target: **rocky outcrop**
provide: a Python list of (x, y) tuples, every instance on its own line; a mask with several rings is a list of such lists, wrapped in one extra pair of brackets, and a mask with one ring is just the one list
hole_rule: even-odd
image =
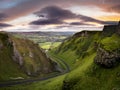
[(120, 49), (115, 50), (111, 52), (109, 52), (105, 50), (100, 47), (99, 47), (97, 51), (97, 56), (95, 58), (95, 63), (102, 66), (109, 68), (117, 66), (118, 63), (120, 63)]
[(34, 56), (32, 52), (30, 50), (29, 55), (29, 57), (33, 58)]
[(115, 33), (117, 28), (117, 25), (107, 25), (105, 26), (104, 27), (103, 32), (111, 32)]
[[(99, 44), (98, 43), (98, 47), (95, 48), (98, 48), (97, 52), (97, 56), (95, 58), (95, 63), (102, 66), (110, 68), (113, 67), (118, 66), (116, 65), (120, 63), (120, 48), (118, 47), (116, 47), (116, 49), (110, 51), (106, 50), (105, 51), (105, 47), (103, 50), (103, 47)], [(107, 36), (112, 36), (113, 34), (120, 35), (120, 23), (119, 21), (118, 25), (112, 25), (104, 26), (103, 32), (104, 36), (109, 37)], [(113, 47), (115, 47), (114, 44)], [(113, 44), (115, 43), (110, 43)]]
[(13, 43), (13, 60), (19, 64), (21, 67), (23, 64), (23, 58), (17, 49), (15, 43)]
[(73, 37), (76, 37), (74, 38), (79, 37), (87, 37), (88, 36), (88, 32), (90, 31), (84, 31), (76, 33)]
[[(117, 25), (105, 25), (103, 29), (103, 34), (108, 34), (109, 37), (110, 36), (114, 33), (116, 33), (120, 35), (120, 20)], [(108, 32), (109, 32), (110, 33), (108, 33)]]
[[(46, 53), (35, 44), (31, 41), (24, 39), (16, 38), (7, 34), (8, 33), (0, 33), (0, 52), (2, 52), (1, 57), (3, 53), (3, 57), (5, 56), (7, 57), (6, 61), (7, 61), (9, 57), (11, 62), (12, 63), (16, 64), (14, 62), (18, 63), (16, 65), (20, 70), (26, 74), (30, 76), (37, 76), (41, 74), (42, 76), (42, 74), (46, 74), (56, 71), (54, 72), (59, 71), (60, 73), (60, 68), (58, 66), (58, 64), (57, 64), (48, 57), (47, 57)], [(0, 60), (2, 59), (0, 56)], [(12, 61), (13, 59), (13, 62)]]

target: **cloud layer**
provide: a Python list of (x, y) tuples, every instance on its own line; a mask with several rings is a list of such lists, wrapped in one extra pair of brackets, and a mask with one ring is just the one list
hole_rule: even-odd
[[(47, 7), (46, 7), (35, 13), (34, 14), (38, 16), (39, 18), (40, 16), (40, 19), (32, 22), (29, 24), (36, 25), (43, 25), (58, 24), (62, 24), (77, 25), (90, 25), (86, 22), (89, 22), (101, 24), (113, 24), (117, 22), (107, 22), (95, 19), (95, 18), (90, 17), (79, 14), (80, 15), (71, 12), (71, 11), (64, 9), (61, 8), (56, 6), (49, 6)], [(67, 20), (76, 20), (76, 19), (80, 21), (78, 22), (71, 22), (69, 23), (64, 21)]]
[[(1, 0), (0, 3), (3, 3), (3, 5), (0, 5), (0, 11), (2, 11), (2, 13), (5, 13), (10, 16), (9, 17), (7, 20), (11, 20), (22, 16), (27, 15), (36, 11), (39, 9), (40, 9), (47, 6), (55, 5), (60, 7), (67, 8), (73, 6), (95, 6), (99, 8), (100, 8), (106, 12), (113, 12), (120, 13), (120, 1), (118, 0), (24, 0), (18, 1), (20, 0), (14, 0), (15, 3), (13, 3), (13, 0)], [(9, 8), (2, 8), (4, 7), (2, 6), (7, 7), (9, 6)]]
[[(87, 26), (96, 26), (94, 27), (101, 25), (116, 24), (116, 22), (113, 17), (113, 19), (103, 19), (102, 17), (106, 17), (108, 18), (107, 15), (110, 16), (119, 16), (120, 14), (120, 0), (0, 0), (0, 28), (2, 28), (12, 26), (8, 24), (10, 24), (14, 25), (13, 28), (14, 30), (17, 26), (17, 28), (21, 28), (28, 29), (31, 27), (34, 27), (34, 29), (38, 27), (41, 29), (46, 29), (47, 27), (54, 28), (58, 27), (57, 28), (62, 27), (64, 28), (79, 27), (83, 25), (86, 27)], [(79, 7), (78, 13), (75, 7)], [(33, 16), (34, 17), (29, 17), (29, 15)], [(99, 10), (96, 12), (93, 10)], [(101, 13), (97, 13), (97, 12), (99, 12)], [(91, 8), (96, 8), (94, 9)], [(86, 12), (84, 11), (87, 10)], [(34, 16), (36, 15), (37, 17)], [(7, 24), (4, 23), (9, 23)], [(116, 20), (118, 20), (117, 18)], [(25, 19), (25, 23), (24, 21)], [(110, 21), (107, 21), (108, 20)]]
[(2, 13), (0, 13), (0, 21), (3, 21), (6, 17), (7, 19), (7, 15), (6, 15)]
[(2, 23), (0, 23), (0, 30), (2, 28), (11, 27), (13, 25)]

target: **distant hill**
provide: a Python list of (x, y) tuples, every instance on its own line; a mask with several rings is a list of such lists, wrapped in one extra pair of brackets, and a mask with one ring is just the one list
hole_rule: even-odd
[(31, 40), (34, 42), (40, 44), (38, 43), (52, 42), (50, 43), (55, 42), (62, 42), (65, 38), (69, 38), (68, 37), (73, 35), (75, 32), (10, 32), (9, 34), (13, 35), (18, 38), (21, 38), (25, 39), (23, 38)]
[(56, 36), (54, 35), (59, 36), (63, 36), (61, 35), (66, 36), (72, 35), (76, 32), (9, 32), (12, 34), (22, 34), (27, 35), (27, 34), (31, 35), (29, 34), (34, 35), (47, 36)]
[(49, 58), (46, 55), (42, 50), (42, 49), (39, 48), (37, 44), (35, 44), (31, 41), (24, 39), (16, 38), (6, 33), (2, 32), (0, 32), (0, 81), (7, 80), (9, 80), (14, 79), (19, 77), (23, 78), (27, 78), (35, 76), (39, 76), (41, 77), (42, 75), (50, 73), (56, 71), (56, 66), (55, 62), (54, 62)]

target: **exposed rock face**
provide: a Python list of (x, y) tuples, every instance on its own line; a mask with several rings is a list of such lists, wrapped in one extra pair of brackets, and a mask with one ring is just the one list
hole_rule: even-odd
[[(46, 74), (56, 71), (60, 71), (59, 67), (57, 67), (57, 64), (48, 57), (47, 57), (46, 53), (39, 48), (38, 45), (35, 44), (31, 41), (24, 39), (16, 38), (11, 36), (6, 33), (0, 33), (0, 52), (3, 52), (2, 54), (0, 55), (2, 56), (3, 53), (3, 57), (4, 57), (4, 54), (8, 56), (6, 60), (8, 60), (8, 58), (12, 59), (10, 60), (17, 63), (18, 67), (20, 67), (19, 69), (25, 73), (30, 76), (36, 76), (42, 74)], [(5, 51), (6, 50), (5, 54), (4, 52), (2, 51)], [(0, 58), (1, 60), (2, 58), (0, 56)]]
[(120, 61), (120, 49), (118, 50), (114, 50), (116, 51), (109, 52), (99, 47), (99, 49), (97, 51), (97, 56), (95, 58), (95, 64), (96, 62), (99, 66), (100, 65), (110, 68), (116, 66)]
[(34, 56), (32, 52), (29, 52), (29, 57), (33, 58)]
[[(32, 76), (36, 76), (42, 73), (46, 73), (44, 74), (50, 73), (54, 71), (58, 71), (57, 70), (55, 66), (55, 65), (52, 60), (48, 58), (44, 51), (37, 46), (37, 45), (32, 42), (28, 40), (14, 39), (16, 38), (12, 39), (14, 43), (13, 44), (13, 57), (14, 61), (16, 61), (21, 67), (22, 65), (22, 68), (27, 75)], [(27, 41), (27, 45), (26, 43)]]
[[(98, 45), (97, 56), (95, 58), (95, 63), (96, 63), (103, 66), (108, 67), (108, 68), (116, 66), (120, 61), (120, 48), (116, 48), (115, 50), (109, 51), (108, 51), (104, 49)], [(112, 25), (104, 26), (103, 33), (104, 34), (106, 34), (103, 36), (112, 36), (114, 34), (120, 35), (120, 23), (119, 21), (118, 25)]]
[(118, 25), (108, 25), (104, 26), (103, 31), (104, 35), (105, 34), (107, 33), (107, 35), (109, 31), (109, 35), (113, 35), (111, 34), (116, 33), (120, 35), (120, 22), (119, 20)]
[(15, 45), (15, 43), (13, 43), (13, 53), (14, 51), (13, 59), (15, 62), (16, 60), (17, 64), (18, 62), (21, 67), (23, 64), (23, 59), (21, 55), (17, 49)]
[(106, 32), (110, 32), (110, 31), (114, 33), (116, 32), (117, 26), (118, 25), (108, 25), (104, 26), (104, 27), (103, 31)]

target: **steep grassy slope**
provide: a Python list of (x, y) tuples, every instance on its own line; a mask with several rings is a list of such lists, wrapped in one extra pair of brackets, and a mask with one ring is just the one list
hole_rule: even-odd
[(39, 46), (35, 44), (31, 41), (23, 39), (19, 39), (8, 35), (4, 33), (0, 33), (0, 81), (4, 80), (8, 80), (20, 78), (26, 78), (30, 76), (42, 76), (42, 75), (50, 73), (56, 71), (53, 61), (50, 60), (42, 50), (40, 50)]
[(25, 72), (29, 75), (33, 74), (31, 73), (36, 74), (42, 72), (47, 73), (52, 72), (53, 69), (54, 71), (54, 67), (52, 65), (52, 61), (48, 58), (47, 58), (46, 54), (39, 49), (38, 45), (34, 44), (33, 42), (28, 40), (25, 40), (21, 39), (23, 40), (16, 38), (12, 38), (12, 39), (15, 44), (15, 46), (19, 52), (23, 59), (23, 67), (27, 70), (24, 70), (28, 72)]
[[(86, 34), (86, 31), (81, 32), (83, 33), (79, 32), (81, 33), (77, 33), (72, 37), (68, 40), (67, 40), (61, 44), (61, 45), (55, 52), (57, 53), (58, 57), (62, 58), (62, 59), (66, 61), (64, 62), (67, 62), (71, 68), (72, 69), (79, 65), (81, 61), (81, 59), (82, 59), (87, 56), (95, 52), (97, 47), (94, 45), (101, 40), (102, 36), (100, 36), (101, 32), (87, 32)], [(78, 34), (82, 35), (84, 36), (78, 36)]]
[(26, 75), (25, 75), (18, 65), (17, 63), (16, 65), (15, 61), (14, 63), (12, 57), (13, 52), (12, 54), (12, 49), (13, 47), (12, 46), (8, 46), (9, 42), (10, 43), (8, 39), (8, 36), (6, 34), (0, 33), (0, 81), (4, 80), (8, 80), (14, 77), (16, 78), (17, 77), (23, 77), (24, 78), (28, 76)]
[[(114, 89), (119, 90), (120, 88), (120, 71), (119, 73), (120, 67), (120, 35), (118, 34), (116, 29), (111, 32), (112, 31), (106, 33), (106, 31), (100, 32), (81, 32), (76, 34), (70, 39), (64, 42), (58, 49), (58, 56), (59, 58), (62, 53), (62, 58), (67, 62), (68, 62), (71, 67), (71, 69), (73, 69), (66, 77), (63, 84), (63, 90), (110, 90)], [(72, 64), (70, 64), (71, 61), (75, 62)], [(75, 43), (78, 41), (80, 41), (79, 43)], [(71, 54), (72, 51), (74, 54)], [(75, 57), (77, 57), (77, 61)], [(71, 52), (67, 52), (70, 51), (71, 51)], [(75, 37), (75, 41), (74, 39)], [(73, 55), (74, 57), (72, 57)], [(70, 48), (67, 48), (68, 47)], [(73, 59), (70, 59), (71, 58)], [(104, 66), (106, 67), (103, 67)]]
[(70, 39), (66, 40), (56, 49), (55, 49), (49, 53), (51, 53), (55, 55), (59, 58), (61, 58), (67, 63), (68, 63), (71, 68), (71, 71), (68, 73), (62, 76), (45, 81), (24, 86), (25, 85), (20, 86), (22, 85), (6, 88), (2, 88), (3, 90), (6, 89), (11, 89), (20, 90), (18, 89), (27, 90), (25, 89), (34, 90), (32, 89), (37, 90), (119, 90), (120, 88), (120, 34), (117, 33), (115, 28), (115, 31), (110, 32), (110, 33), (105, 31), (101, 32), (92, 32), (84, 31), (76, 34), (72, 37)]

